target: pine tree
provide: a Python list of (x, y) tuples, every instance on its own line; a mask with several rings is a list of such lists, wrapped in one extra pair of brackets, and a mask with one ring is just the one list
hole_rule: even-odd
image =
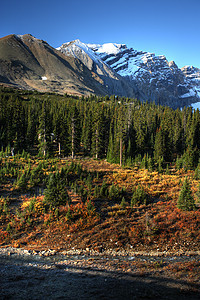
[(92, 111), (85, 106), (85, 110), (83, 116), (83, 121), (81, 141), (82, 144), (84, 149), (84, 153), (87, 155), (91, 153), (92, 141)]
[(118, 122), (119, 130), (118, 134), (119, 140), (119, 153), (120, 151), (119, 156), (120, 166), (122, 166), (123, 158), (123, 151), (125, 132), (125, 112), (121, 109), (120, 109), (118, 117)]
[(80, 146), (81, 133), (80, 126), (80, 121), (79, 112), (76, 106), (74, 105), (73, 104), (69, 113), (70, 113), (70, 126), (69, 133), (71, 145), (70, 150), (71, 148), (71, 153), (73, 159), (75, 155), (79, 150), (80, 148)]
[(24, 108), (20, 99), (16, 98), (15, 102), (14, 103), (13, 116), (13, 120), (12, 124), (14, 133), (15, 134), (13, 147), (14, 147), (16, 152), (18, 151), (22, 151), (25, 146), (25, 134), (26, 136), (25, 127), (25, 113)]
[(172, 136), (173, 144), (173, 150), (176, 155), (181, 155), (183, 154), (184, 144), (184, 131), (181, 123), (180, 112), (179, 110), (179, 114), (177, 111), (174, 119), (173, 128), (173, 138)]
[(127, 127), (125, 107), (121, 106), (118, 108), (117, 106), (117, 110), (115, 128), (114, 138), (115, 140), (115, 147), (118, 151), (119, 163), (121, 167), (125, 157), (125, 143)]
[(67, 152), (67, 145), (68, 133), (68, 129), (65, 114), (67, 111), (64, 112), (62, 108), (60, 109), (57, 108), (55, 112), (53, 114), (53, 127), (54, 141), (57, 147), (58, 155), (61, 156), (61, 153), (66, 152)]
[(93, 114), (93, 127), (92, 146), (92, 150), (93, 154), (97, 160), (102, 155), (103, 151), (103, 132), (104, 128), (103, 115), (103, 108), (98, 105), (95, 110)]
[(147, 135), (146, 119), (146, 115), (145, 108), (142, 104), (140, 107), (140, 108), (135, 111), (133, 118), (134, 123), (134, 127), (136, 134), (136, 141), (137, 153), (142, 155), (142, 156), (147, 152), (146, 150), (147, 140), (146, 133)]
[(66, 205), (66, 203), (70, 203), (70, 198), (67, 191), (65, 180), (62, 178), (61, 177), (59, 173), (58, 172), (50, 175), (47, 186), (47, 188), (44, 192), (45, 200), (47, 204), (53, 207), (57, 207), (62, 205)]
[(49, 119), (50, 121), (49, 113), (47, 107), (47, 103), (45, 100), (42, 105), (42, 110), (39, 119), (38, 137), (39, 143), (39, 153), (42, 154), (43, 154), (44, 158), (47, 154), (48, 149), (49, 151), (50, 145), (50, 135), (51, 131), (50, 128), (50, 124)]
[(195, 206), (195, 202), (193, 196), (192, 197), (192, 192), (191, 187), (189, 181), (186, 176), (182, 188), (180, 192), (178, 200), (177, 205), (178, 208), (186, 211), (194, 210)]
[(120, 206), (123, 208), (127, 207), (126, 206), (126, 202), (124, 197), (123, 196), (120, 204)]
[(138, 186), (134, 192), (133, 193), (131, 201), (131, 207), (136, 206), (143, 204), (146, 204), (147, 200), (147, 195), (142, 186), (138, 185)]
[(159, 159), (159, 157), (164, 157), (166, 150), (165, 145), (164, 134), (161, 128), (158, 129), (160, 130), (157, 130), (155, 138), (154, 151), (154, 157), (157, 162)]
[(113, 123), (112, 121), (110, 125), (109, 142), (107, 152), (107, 158), (108, 162), (113, 162), (114, 156), (113, 157), (114, 151), (114, 145), (113, 138), (114, 140), (113, 135)]
[(198, 189), (196, 193), (197, 203), (200, 204), (200, 185), (199, 183)]

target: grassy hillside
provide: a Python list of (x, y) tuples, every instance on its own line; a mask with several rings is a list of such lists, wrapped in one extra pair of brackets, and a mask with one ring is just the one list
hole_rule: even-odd
[[(25, 153), (11, 157), (7, 157), (2, 152), (0, 162), (1, 167), (0, 180), (1, 187), (0, 220), (0, 245), (4, 247), (10, 245), (18, 247), (45, 249), (49, 248), (58, 250), (75, 249), (92, 249), (98, 252), (126, 250), (127, 252), (142, 251), (162, 251), (180, 253), (199, 251), (200, 234), (199, 230), (200, 218), (198, 191), (198, 182), (195, 178), (195, 172), (172, 169), (151, 172), (146, 169), (141, 169), (137, 166), (130, 168), (122, 168), (115, 164), (110, 164), (104, 160), (82, 159), (42, 159), (31, 157)], [(191, 185), (192, 195), (195, 201), (194, 211), (186, 211), (178, 209), (177, 204), (181, 189), (186, 175)]]

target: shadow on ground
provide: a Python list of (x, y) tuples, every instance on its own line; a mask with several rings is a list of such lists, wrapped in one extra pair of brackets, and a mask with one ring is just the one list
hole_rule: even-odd
[(2, 258), (0, 260), (0, 299), (49, 299), (117, 299), (170, 299), (193, 300), (200, 299), (199, 284), (190, 284), (182, 280), (177, 280), (160, 276), (158, 277), (146, 274), (137, 275), (133, 273), (122, 273), (115, 271), (99, 270), (91, 268), (78, 267), (60, 264), (52, 264), (46, 265), (39, 263), (28, 263), (26, 265)]

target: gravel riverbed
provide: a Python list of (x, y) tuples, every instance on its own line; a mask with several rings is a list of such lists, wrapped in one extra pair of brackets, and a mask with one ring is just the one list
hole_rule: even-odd
[(7, 247), (9, 248), (0, 248), (0, 299), (174, 299), (200, 299), (200, 282), (198, 276), (191, 281), (187, 274), (177, 277), (172, 271), (171, 266), (177, 266), (177, 264), (186, 264), (199, 261), (200, 256), (199, 253), (180, 253), (176, 255), (165, 253), (154, 252), (148, 253), (137, 252), (127, 253), (124, 251), (118, 252), (112, 251), (105, 253), (97, 253), (91, 250), (74, 250), (58, 252), (54, 250), (48, 249), (44, 251)]

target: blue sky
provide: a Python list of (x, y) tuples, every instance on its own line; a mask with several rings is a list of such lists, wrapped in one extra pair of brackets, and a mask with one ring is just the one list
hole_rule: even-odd
[(37, 38), (45, 40), (53, 47), (58, 47), (63, 43), (79, 38), (82, 42), (89, 43), (105, 43), (110, 42), (123, 43), (138, 50), (152, 52), (158, 55), (162, 54), (166, 56), (169, 61), (174, 60), (180, 68), (186, 65), (192, 65), (200, 68), (200, 16), (200, 0), (170, 0), (166, 1), (160, 0), (102, 0), (98, 1), (92, 0), (53, 0), (36, 0), (32, 1), (18, 0), (2, 0), (1, 5), (0, 30), (0, 37), (13, 33), (18, 34), (30, 33)]

